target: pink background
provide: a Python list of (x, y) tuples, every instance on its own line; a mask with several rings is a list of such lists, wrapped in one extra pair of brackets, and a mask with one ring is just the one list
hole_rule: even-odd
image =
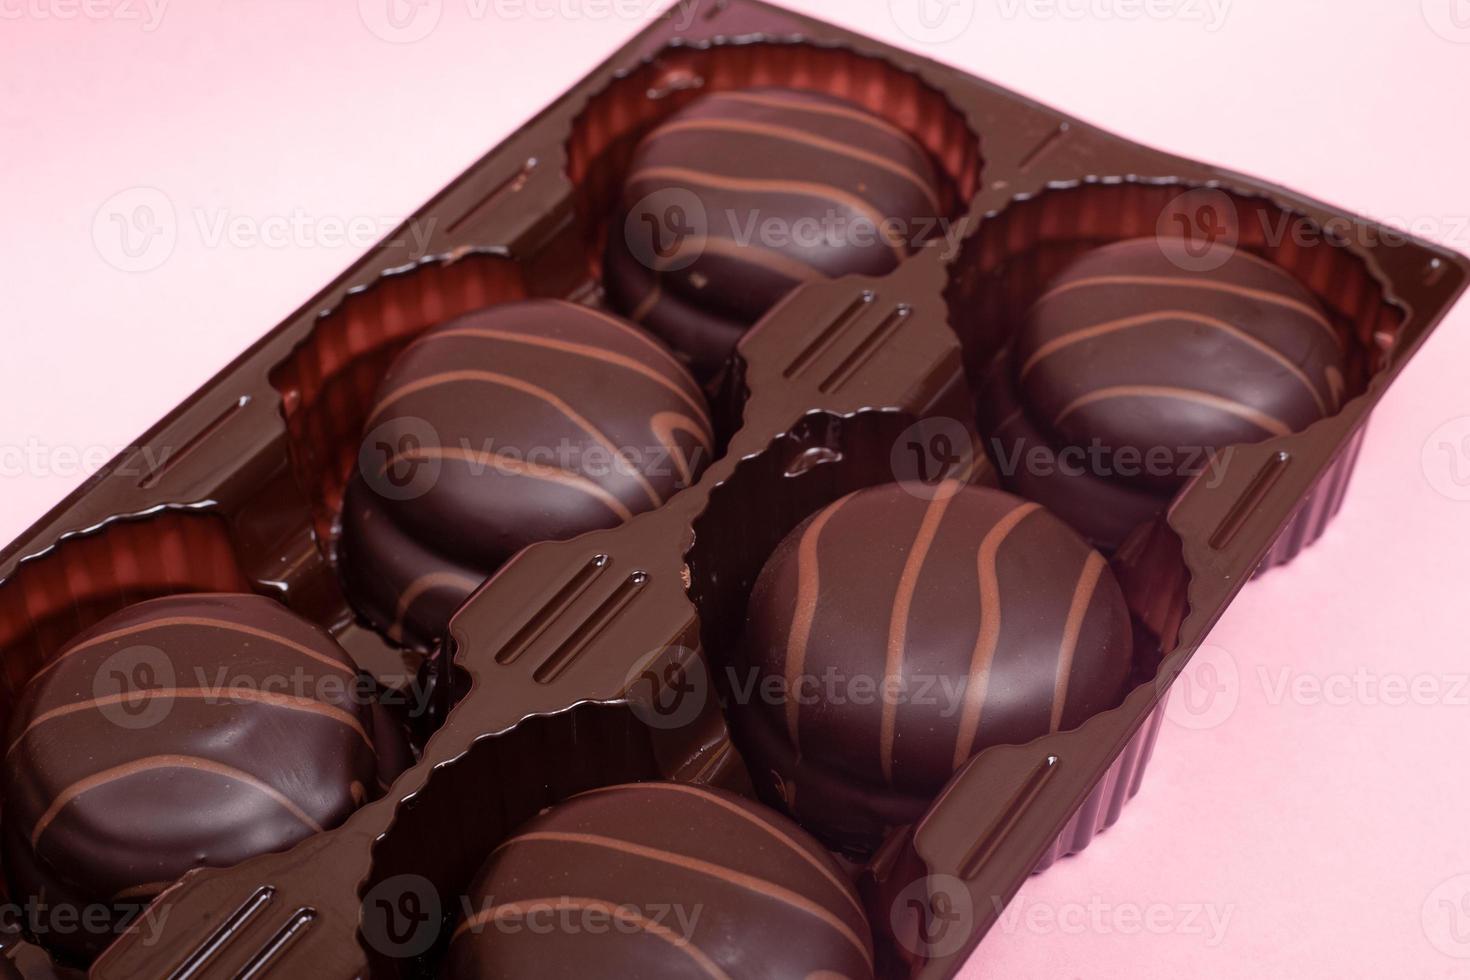
[[(440, 20), (417, 42), (392, 44), (373, 33), (388, 0), (297, 2), (174, 0), (155, 21), (142, 0), (6, 0), (0, 4), (0, 272), (5, 308), (0, 374), (0, 539), (7, 541), (368, 247), (374, 239), (639, 29), (653, 0), (419, 1), (418, 16)], [(1029, 883), (965, 976), (1048, 977), (1465, 976), (1470, 970), (1470, 788), (1462, 760), (1470, 748), (1470, 667), (1464, 627), (1470, 556), (1470, 414), (1470, 305), (1454, 313), (1380, 407), (1344, 512), (1327, 537), (1294, 565), (1250, 586), (1213, 635), (1194, 691), (1218, 694), (1172, 711), (1142, 794), (1126, 818), (1088, 851)], [(1270, 0), (955, 0), (939, 29), (953, 40), (904, 33), (913, 0), (790, 4), (955, 64), (1146, 142), (1266, 176), (1470, 251), (1464, 100), (1470, 85), (1470, 2), (1456, 0)], [(111, 217), (142, 204), (173, 220), (174, 242), (158, 237), (133, 272)], [(350, 219), (376, 231), (348, 243), (321, 240)], [(284, 229), (284, 240), (250, 241), (238, 229)]]

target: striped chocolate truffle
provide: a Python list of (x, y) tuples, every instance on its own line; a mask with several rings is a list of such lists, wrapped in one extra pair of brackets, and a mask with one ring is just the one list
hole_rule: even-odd
[(1313, 295), (1282, 268), (1221, 241), (1187, 263), (1167, 240), (1148, 238), (1117, 243), (1086, 253), (1051, 282), (1035, 302), (1017, 337), (1013, 368), (1024, 411), (1060, 446), (1096, 447), (1101, 454), (1091, 466), (1123, 480), (1166, 492), (1203, 468), (1207, 452), (1296, 432), (1340, 409), (1344, 392), (1345, 357), (1342, 339)]
[(897, 483), (855, 491), (807, 519), (782, 541), (755, 582), (730, 684), (737, 731), (757, 781), (805, 826), (831, 845), (859, 854), (877, 845), (888, 828), (917, 818), (938, 790), (972, 756), (988, 746), (1019, 743), (1073, 727), (1122, 700), (1132, 669), (1132, 630), (1122, 592), (1102, 557), (1041, 506), (998, 490), (950, 484), (922, 496)]
[(922, 239), (937, 232), (937, 220), (944, 216), (942, 187), (930, 156), (905, 130), (855, 104), (817, 92), (769, 87), (713, 93), (692, 103), (649, 132), (636, 149), (625, 179), (618, 217), (609, 228), (605, 268), (606, 289), (617, 307), (661, 336), (707, 377), (724, 364), (741, 334), (795, 286), (806, 281), (854, 274), (881, 275), (893, 270)]
[(494, 306), (441, 324), (422, 335), (395, 360), (378, 390), (355, 471), (345, 494), (338, 554), (348, 592), (359, 611), (396, 641), (428, 646), (442, 634), (453, 611), (506, 559), (527, 545), (611, 527), (662, 504), (696, 478), (713, 453), (712, 427), (704, 397), (689, 373), (661, 343), (617, 316), (557, 300), (536, 300)]
[(532, 976), (568, 980), (605, 976), (709, 980), (872, 978), (873, 962), (869, 928), (857, 895), (832, 858), (806, 833), (783, 816), (727, 792), (690, 785), (658, 782), (606, 787), (571, 798), (532, 820), (491, 854), (462, 903), (465, 911), (452, 935), (446, 975), (461, 980)]
[(68, 910), (76, 916), (100, 916), (101, 928), (49, 931), (35, 938), (70, 961), (85, 961), (106, 946), (114, 930), (168, 885), (195, 867), (227, 867), (263, 853), (282, 850), (341, 822), (395, 775), (378, 757), (404, 759), (403, 735), (374, 706), (352, 660), (327, 633), (264, 596), (196, 593), (152, 600), (125, 607), (76, 637), (35, 673), (19, 699), (10, 724), (4, 761), (0, 831), (10, 898)]
[(1038, 427), (1020, 406), (1014, 385), (1013, 350), (1006, 347), (995, 356), (977, 385), (979, 422), (992, 463), (1009, 491), (1037, 502), (1084, 536), (1093, 546), (1110, 552), (1116, 549), (1134, 529), (1157, 518), (1168, 507), (1172, 493), (1113, 477), (1104, 457), (1053, 445), (1051, 434)]

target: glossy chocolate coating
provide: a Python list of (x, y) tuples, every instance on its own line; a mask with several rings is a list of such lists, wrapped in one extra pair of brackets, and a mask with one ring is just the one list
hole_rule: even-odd
[(779, 814), (725, 791), (674, 783), (642, 783), (592, 790), (545, 811), (493, 852), (469, 891), (467, 907), (474, 913), (456, 925), (445, 976), (456, 979), (526, 977), (572, 980), (603, 976), (747, 980), (842, 977), (859, 980), (873, 977), (871, 937), (858, 897), (831, 857), (808, 834)]
[(783, 697), (758, 696), (731, 709), (754, 775), (802, 824), (832, 845), (860, 853), (876, 845), (888, 826), (913, 820), (957, 769), (986, 746), (1018, 743), (1076, 726), (1122, 699), (1131, 672), (1131, 624), (1121, 590), (1102, 557), (1044, 508), (1001, 491), (948, 484), (937, 494), (891, 483), (852, 493), (806, 520), (782, 541), (755, 582), (733, 682), (781, 680)]
[(1343, 399), (1345, 357), (1340, 337), (1315, 297), (1283, 269), (1223, 242), (1191, 255), (1179, 241), (1148, 238), (1120, 242), (1089, 251), (1052, 280), (1033, 304), (1010, 352), (1003, 355), (980, 391), (981, 425), (990, 433), (996, 461), (1011, 488), (1054, 509), (1100, 547), (1115, 548), (1132, 528), (1162, 512), (1177, 489), (1190, 477), (1229, 464), (1228, 454), (1209, 460), (1228, 447), (1295, 432), (1339, 410)]
[(1135, 528), (1163, 514), (1173, 494), (1096, 472), (1095, 459), (1107, 459), (1068, 454), (1065, 447), (1057, 447), (1049, 434), (1038, 427), (1018, 403), (1012, 368), (1013, 352), (1009, 347), (995, 357), (978, 385), (978, 413), (984, 443), (1007, 490), (1037, 502), (1082, 534), (1093, 546), (1113, 552)]
[[(115, 924), (193, 867), (227, 867), (264, 852), (279, 851), (340, 822), (396, 774), (381, 771), (375, 739), (397, 738), (401, 744), (383, 747), (384, 756), (403, 760), (402, 733), (380, 721), (352, 660), (329, 635), (265, 596), (193, 593), (129, 605), (78, 636), (36, 673), (23, 693), (11, 721), (3, 770), (3, 836), (5, 868), (12, 898), (72, 907), (107, 906)], [(111, 936), (82, 931), (38, 934), (38, 941), (76, 961), (97, 953)]]
[(742, 332), (802, 281), (854, 274), (881, 275), (891, 271), (942, 218), (940, 185), (930, 156), (907, 132), (856, 104), (820, 93), (790, 89), (759, 88), (715, 93), (695, 101), (652, 130), (635, 151), (625, 182), (620, 211), (609, 227), (604, 279), (614, 305), (659, 335), (691, 361), (700, 376), (712, 374), (727, 359)]
[(340, 543), (341, 568), (355, 606), (391, 638), (427, 646), (441, 635), (451, 614), (478, 585), (517, 550), (538, 541), (562, 539), (614, 525), (659, 505), (694, 479), (711, 458), (713, 435), (705, 399), (689, 374), (661, 344), (636, 327), (609, 314), (553, 299), (494, 306), (442, 324), (421, 336), (396, 359), (380, 387), (355, 473), (345, 494)]

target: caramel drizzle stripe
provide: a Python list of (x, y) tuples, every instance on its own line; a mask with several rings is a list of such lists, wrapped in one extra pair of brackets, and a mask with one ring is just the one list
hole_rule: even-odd
[(147, 883), (133, 886), (123, 889), (113, 895), (111, 900), (115, 902), (141, 898), (152, 899), (175, 882), (169, 881)]
[(1249, 298), (1295, 311), (1306, 317), (1328, 334), (1336, 346), (1342, 347), (1342, 339), (1321, 312), (1298, 300), (1270, 290), (1262, 290), (1202, 277), (1179, 277), (1132, 275), (1103, 275), (1076, 280), (1059, 285), (1036, 300), (1033, 308), (1055, 297), (1077, 289), (1108, 285), (1155, 286), (1169, 288), (1189, 288), (1222, 292)]
[[(583, 416), (553, 392), (527, 381), (497, 372), (468, 369), (436, 373), (405, 384), (386, 394), (379, 403), (366, 427), (392, 405), (413, 394), (442, 385), (466, 382), (490, 384), (510, 388), (542, 401), (551, 406), (595, 440), (616, 459), (624, 459), (616, 444), (590, 420)], [(630, 464), (625, 471), (640, 487), (654, 506), (660, 506), (664, 501), (643, 474)]]
[(497, 848), (495, 853), (512, 844), (539, 842), (581, 845), (611, 850), (680, 868), (716, 879), (787, 905), (818, 919), (833, 929), (859, 951), (871, 969), (873, 957), (867, 946), (854, 930), (831, 912), (802, 895), (762, 878), (689, 856), (600, 835), (549, 831), (534, 831), (512, 838)]
[(693, 482), (693, 471), (692, 460), (683, 453), (674, 433), (683, 432), (694, 437), (707, 453), (712, 451), (710, 439), (706, 429), (693, 419), (678, 412), (668, 411), (654, 414), (649, 422), (654, 435), (666, 450), (678, 469), (682, 486), (688, 486)]
[(1080, 632), (1090, 605), (1104, 565), (1104, 560), (1098, 552), (1093, 551), (1088, 554), (1073, 594), (1060, 645), (1050, 723), (1050, 731), (1054, 733), (1059, 731), (1068, 692), (1072, 665)]
[(156, 629), (177, 626), (195, 626), (226, 630), (262, 639), (285, 647), (322, 664), (352, 676), (356, 676), (356, 671), (344, 663), (275, 633), (228, 620), (205, 617), (179, 616), (159, 618), (102, 634), (65, 649), (54, 659), (40, 667), (33, 676), (32, 680), (45, 674), (64, 660), (80, 652), (110, 642)]
[(877, 115), (863, 110), (814, 101), (785, 97), (773, 93), (721, 92), (719, 98), (769, 107), (790, 109), (852, 120), (885, 132), (917, 147), (917, 143), (910, 134)]
[(418, 448), (395, 454), (387, 459), (379, 471), (380, 476), (396, 464), (404, 461), (453, 460), (480, 465), (504, 474), (552, 482), (581, 491), (601, 501), (623, 521), (631, 520), (633, 513), (618, 498), (599, 485), (580, 474), (557, 467), (529, 462), (496, 453), (488, 453), (460, 448), (435, 446)]
[(717, 980), (730, 980), (729, 976), (697, 946), (687, 938), (652, 920), (648, 919), (624, 906), (598, 899), (572, 896), (557, 896), (522, 900), (495, 905), (481, 911), (464, 921), (454, 932), (451, 942), (456, 941), (465, 933), (491, 922), (517, 918), (531, 912), (547, 909), (558, 911), (601, 911), (622, 922), (659, 939), (688, 955), (704, 974)]
[(1282, 352), (1227, 322), (1211, 316), (1180, 310), (1167, 310), (1134, 316), (1123, 317), (1080, 329), (1054, 339), (1040, 346), (1022, 365), (1019, 376), (1023, 378), (1041, 361), (1061, 350), (1097, 337), (1136, 327), (1171, 321), (1184, 321), (1201, 325), (1223, 332), (1273, 360), (1303, 384), (1312, 396), (1320, 412), (1325, 415), (1329, 410), (1317, 385), (1294, 363)]
[(401, 638), (408, 612), (419, 598), (425, 594), (439, 588), (466, 588), (472, 592), (482, 584), (484, 580), (452, 571), (440, 571), (424, 574), (412, 580), (399, 597), (395, 612), (395, 619), (388, 631), (390, 637)]
[(62, 791), (37, 821), (32, 830), (30, 840), (33, 847), (67, 804), (86, 792), (117, 781), (161, 769), (179, 768), (205, 772), (223, 777), (250, 787), (270, 798), (293, 816), (313, 833), (321, 833), (324, 828), (298, 805), (278, 790), (248, 773), (230, 766), (195, 756), (167, 754), (146, 757), (102, 771), (72, 784)]
[(988, 531), (982, 540), (977, 555), (977, 567), (981, 616), (980, 626), (972, 656), (952, 768), (957, 770), (972, 756), (990, 680), (990, 672), (998, 646), (1001, 627), (1000, 587), (997, 563), (999, 549), (1005, 540), (1028, 515), (1040, 509), (1037, 503), (1024, 503), (1010, 511)]
[(793, 748), (799, 752), (800, 743), (798, 734), (800, 705), (795, 695), (804, 669), (810, 636), (817, 609), (820, 590), (819, 538), (823, 529), (849, 499), (850, 495), (841, 499), (819, 514), (806, 529), (798, 543), (797, 556), (797, 594), (791, 627), (788, 637), (785, 664), (786, 697), (785, 712), (788, 732)]
[(731, 239), (693, 236), (683, 240), (669, 256), (654, 258), (655, 271), (662, 273), (675, 264), (688, 261), (688, 252), (695, 251), (695, 259), (706, 253), (717, 255), (773, 272), (799, 284), (820, 277), (826, 277), (826, 273), (817, 267), (779, 251), (750, 244), (743, 245)]
[[(831, 185), (812, 182), (772, 179), (740, 178), (702, 172), (691, 168), (670, 166), (651, 166), (635, 172), (629, 179), (630, 183), (642, 180), (666, 180), (735, 191), (756, 193), (761, 192), (816, 197), (847, 207), (869, 219), (880, 230), (886, 218), (871, 204), (857, 196)], [(908, 256), (904, 244), (890, 242), (889, 246), (900, 262)]]
[(318, 715), (344, 724), (354, 732), (371, 748), (373, 740), (355, 716), (341, 708), (312, 699), (245, 687), (193, 688), (164, 687), (102, 696), (53, 708), (38, 715), (12, 740), (6, 751), (7, 757), (29, 733), (46, 722), (78, 713), (118, 704), (163, 698), (178, 700), (246, 701)]
[(453, 337), (464, 337), (495, 340), (544, 348), (587, 358), (635, 372), (674, 394), (689, 406), (697, 416), (708, 421), (705, 407), (682, 386), (641, 361), (600, 347), (547, 337), (483, 327), (460, 327), (441, 330), (425, 335), (414, 346), (430, 343), (436, 340)]
[(1340, 407), (1345, 389), (1345, 380), (1341, 371), (1334, 366), (1327, 366), (1324, 371), (1333, 399), (1334, 405)]
[[(764, 831), (787, 848), (821, 875), (843, 895), (860, 919), (866, 915), (847, 883), (794, 839), (766, 821), (705, 788), (683, 783), (650, 782), (639, 784), (636, 788), (640, 790), (672, 792), (695, 796), (718, 806), (746, 822)], [(623, 790), (627, 787), (609, 786), (591, 790), (579, 795), (586, 796)]]
[(667, 123), (659, 128), (660, 135), (675, 132), (721, 131), (761, 136), (795, 143), (823, 150), (880, 168), (909, 183), (923, 194), (930, 208), (937, 212), (939, 208), (939, 201), (933, 189), (921, 175), (895, 161), (840, 141), (784, 126), (744, 120), (709, 118), (700, 118)]
[(655, 277), (651, 287), (642, 299), (629, 315), (631, 320), (641, 323), (646, 316), (656, 307), (662, 297), (662, 287), (661, 280)]
[(901, 573), (891, 611), (887, 641), (881, 718), (880, 761), (884, 782), (892, 784), (898, 698), (891, 695), (902, 680), (907, 626), (917, 582), (946, 510), (953, 500), (960, 485), (955, 481), (949, 480), (941, 484), (934, 497), (928, 504)]
[(598, 309), (564, 300), (548, 300), (570, 309), (593, 316), (635, 340), (677, 369), (681, 375), (687, 374), (687, 368), (664, 346), (644, 331), (620, 318)]
[(1291, 434), (1290, 427), (1277, 418), (1236, 401), (1193, 389), (1168, 386), (1125, 385), (1101, 388), (1077, 398), (1063, 408), (1056, 418), (1058, 423), (1077, 410), (1094, 403), (1115, 398), (1167, 398), (1211, 407), (1243, 419), (1278, 437)]
[(711, 752), (695, 773), (689, 777), (692, 782), (701, 784), (707, 782), (716, 771), (733, 753), (733, 743), (727, 739), (720, 744), (718, 748)]

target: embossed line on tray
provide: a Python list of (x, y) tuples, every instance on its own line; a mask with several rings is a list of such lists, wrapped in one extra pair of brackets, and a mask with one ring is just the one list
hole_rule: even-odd
[(597, 554), (576, 570), (546, 604), (534, 614), (495, 656), (496, 662), (502, 665), (509, 665), (519, 658), (557, 619), (559, 615), (588, 589), (606, 567), (609, 560), (607, 554)]
[(287, 947), (291, 945), (315, 920), (317, 913), (310, 908), (298, 908), (288, 920), (236, 975), (239, 980), (245, 980), (262, 975), (273, 963)]
[(251, 401), (251, 395), (243, 395), (227, 407), (215, 418), (179, 447), (176, 451), (168, 453), (152, 468), (139, 479), (136, 487), (146, 490), (156, 486), (165, 475), (206, 440), (242, 411)]
[(619, 584), (532, 673), (533, 680), (542, 684), (550, 683), (562, 674), (588, 647), (597, 636), (624, 611), (646, 584), (649, 576), (645, 571), (635, 571)]
[(169, 974), (169, 980), (186, 980), (197, 975), (204, 966), (222, 949), (235, 938), (268, 906), (275, 896), (274, 886), (265, 885), (258, 888), (198, 946), (194, 949), (176, 969)]
[(1209, 539), (1209, 547), (1218, 551), (1227, 547), (1233, 542), (1240, 531), (1283, 475), (1292, 458), (1287, 451), (1278, 451), (1269, 458), (1240, 497), (1223, 518)]
[(471, 205), (458, 217), (451, 222), (446, 229), (446, 235), (452, 235), (469, 221), (487, 210), (505, 196), (520, 191), (526, 185), (539, 162), (537, 157), (531, 157), (516, 171), (495, 186), (483, 197)]
[(863, 314), (868, 306), (876, 300), (876, 294), (870, 290), (865, 290), (840, 313), (828, 323), (790, 363), (783, 372), (783, 377), (790, 380), (799, 376), (819, 357), (828, 350), (853, 322)]
[(1021, 159), (1018, 166), (1021, 171), (1026, 171), (1042, 157), (1054, 150), (1070, 133), (1072, 128), (1069, 122), (1063, 121), (1025, 154)]
[(906, 304), (899, 304), (857, 345), (818, 386), (822, 394), (829, 394), (841, 388), (897, 333), (899, 326), (912, 314), (912, 308)]
[(1045, 785), (1059, 769), (1059, 757), (1049, 754), (1028, 776), (1015, 793), (1000, 816), (967, 854), (960, 867), (960, 877), (967, 881), (974, 880), (989, 862), (1008, 834), (1030, 807)]

